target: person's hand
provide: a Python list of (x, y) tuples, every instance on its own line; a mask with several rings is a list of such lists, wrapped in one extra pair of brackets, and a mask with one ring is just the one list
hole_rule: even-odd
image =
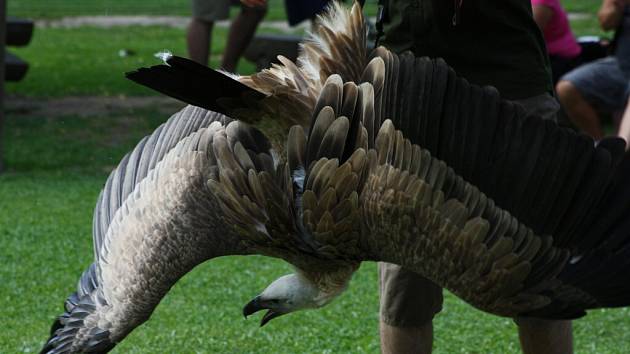
[(267, 1), (265, 0), (241, 0), (241, 3), (246, 6), (251, 7), (258, 7), (265, 6)]

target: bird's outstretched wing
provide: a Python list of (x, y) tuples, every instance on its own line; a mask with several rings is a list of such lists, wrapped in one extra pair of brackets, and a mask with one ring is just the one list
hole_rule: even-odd
[[(563, 288), (564, 297), (580, 298), (579, 305), (572, 308), (558, 300), (530, 315), (547, 317), (574, 316), (585, 308), (628, 305), (625, 295), (630, 289), (625, 280), (630, 274), (626, 260), (630, 254), (630, 227), (627, 221), (630, 214), (629, 154), (624, 152), (625, 143), (620, 138), (607, 138), (596, 144), (591, 138), (534, 116), (527, 116), (518, 104), (503, 100), (493, 88), (481, 88), (460, 78), (440, 59), (415, 58), (408, 54), (399, 57), (380, 47), (373, 55), (378, 58), (369, 64), (364, 76), (381, 88), (376, 87), (375, 107), (382, 107), (377, 122), (390, 118), (406, 138), (428, 150), (453, 168), (455, 172), (477, 187), (500, 207), (538, 234), (552, 236), (553, 245), (571, 251), (571, 257), (558, 278), (576, 287), (575, 292)], [(595, 300), (584, 301), (589, 295)]]
[[(412, 150), (403, 148), (410, 143), (386, 120), (377, 136), (376, 148), (380, 161), (389, 161), (377, 165), (368, 177), (360, 200), (373, 244), (370, 248), (379, 259), (403, 265), (420, 273), (449, 289), (468, 302), (491, 313), (510, 316), (530, 316), (546, 318), (573, 318), (583, 316), (588, 308), (628, 306), (628, 286), (626, 280), (629, 273), (627, 258), (630, 254), (630, 232), (627, 219), (628, 187), (618, 182), (606, 187), (609, 192), (602, 198), (626, 211), (609, 210), (616, 215), (609, 219), (609, 229), (601, 234), (586, 234), (586, 238), (564, 247), (554, 243), (555, 236), (538, 234), (475, 187), (465, 182), (437, 159), (418, 158), (413, 152), (417, 147), (412, 144)], [(613, 176), (614, 180), (628, 180), (630, 159), (626, 156)], [(430, 161), (428, 171), (423, 175), (416, 172), (421, 170), (412, 166), (419, 160)], [(597, 244), (586, 251), (580, 251), (576, 246), (587, 241)], [(443, 180), (430, 177), (442, 176)]]
[[(95, 261), (82, 276), (76, 291), (65, 303), (65, 313), (59, 317), (53, 326), (51, 336), (42, 353), (61, 353), (109, 350), (134, 328), (146, 321), (161, 299), (176, 281), (197, 265), (213, 257), (256, 252), (256, 246), (264, 247), (278, 241), (271, 238), (270, 233), (281, 226), (292, 227), (285, 221), (292, 218), (288, 206), (291, 200), (282, 173), (278, 171), (266, 138), (253, 128), (219, 114), (195, 107), (186, 107), (136, 146), (111, 174), (96, 206), (94, 224)], [(288, 238), (295, 233), (285, 232)]]
[[(609, 139), (595, 146), (588, 139), (534, 117), (519, 115), (519, 108), (497, 98), (496, 105), (508, 107), (507, 123), (497, 116), (494, 124), (507, 134), (519, 129), (525, 130), (511, 141), (495, 136), (489, 138), (507, 145), (490, 144), (482, 155), (483, 173), (471, 165), (470, 179), (476, 172), (499, 183), (525, 183), (537, 193), (533, 198), (547, 199), (544, 183), (552, 183), (570, 202), (554, 199), (549, 202), (559, 208), (558, 220), (528, 214), (532, 219), (518, 217), (520, 200), (480, 181), (481, 188), (469, 183), (444, 161), (432, 157), (430, 152), (412, 141), (392, 121), (379, 119), (378, 113), (390, 108), (378, 100), (386, 96), (383, 86), (374, 88), (368, 83), (356, 86), (333, 76), (325, 83), (316, 107), (320, 107), (305, 146), (305, 166), (310, 166), (326, 188), (342, 185), (334, 175), (350, 156), (366, 156), (369, 173), (356, 176), (361, 182), (355, 189), (360, 197), (358, 203), (364, 225), (361, 238), (353, 242), (367, 250), (363, 257), (401, 264), (428, 277), (484, 310), (503, 315), (525, 315), (549, 318), (570, 318), (582, 316), (588, 308), (628, 305), (626, 280), (628, 275), (627, 258), (630, 251), (629, 207), (630, 187), (625, 183), (630, 177), (630, 156), (623, 153), (623, 147), (617, 139)], [(563, 136), (574, 145), (580, 145), (590, 159), (583, 166), (569, 171), (574, 174), (582, 173), (576, 181), (554, 165), (574, 166), (559, 156), (544, 157), (540, 149), (527, 150), (526, 146), (536, 139), (535, 128), (544, 133)], [(528, 169), (527, 176), (531, 175), (532, 166), (520, 167), (515, 160), (551, 160), (545, 165), (557, 172), (535, 179), (536, 183), (522, 180), (522, 168)], [(378, 58), (368, 66), (365, 77), (372, 77), (369, 82), (384, 83), (382, 59)], [(577, 233), (575, 222), (582, 226), (581, 236), (539, 232), (551, 221)], [(336, 162), (323, 173), (317, 168), (322, 162), (312, 158), (314, 152)], [(459, 132), (461, 141), (471, 141), (468, 149), (479, 152), (479, 138), (470, 139), (465, 132)], [(445, 134), (450, 144), (466, 157), (468, 150), (459, 148), (451, 134)], [(494, 163), (499, 149), (502, 156), (510, 156), (508, 165)], [(469, 130), (480, 131), (472, 126), (484, 124), (479, 118), (466, 122)], [(573, 216), (576, 207), (589, 224)], [(361, 112), (359, 122), (342, 116), (355, 117), (355, 112)], [(599, 186), (592, 186), (592, 178), (598, 179)], [(463, 110), (457, 100), (450, 104)], [(566, 158), (579, 159), (576, 155), (568, 153)], [(483, 187), (495, 196), (486, 195)]]
[(552, 245), (552, 237), (539, 237), (507, 212), (501, 209), (475, 187), (467, 183), (442, 161), (432, 157), (428, 151), (413, 144), (388, 120), (383, 123), (371, 143), (365, 126), (374, 116), (373, 100), (374, 92), (371, 84), (342, 83), (337, 75), (326, 81), (317, 105), (320, 109), (306, 139), (300, 127), (293, 127), (288, 144), (290, 169), (297, 170), (297, 166), (307, 166), (303, 196), (304, 224), (317, 240), (338, 257), (359, 260), (379, 260), (403, 265), (430, 278), (479, 308), (501, 315), (512, 316), (543, 307), (552, 301), (544, 294), (558, 284), (557, 276), (569, 257), (569, 252)]

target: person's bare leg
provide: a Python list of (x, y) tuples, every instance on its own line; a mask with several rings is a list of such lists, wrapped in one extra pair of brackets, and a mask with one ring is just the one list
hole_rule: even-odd
[(573, 353), (573, 347), (572, 326), (571, 321), (561, 320), (548, 320), (525, 318), (521, 318), (517, 320), (519, 332), (519, 337), (523, 354), (569, 354)]
[(626, 106), (619, 129), (618, 134), (618, 136), (626, 140), (626, 149), (627, 151), (630, 146), (630, 99), (629, 99), (626, 105)]
[(433, 338), (433, 327), (431, 322), (421, 327), (398, 327), (392, 326), (380, 321), (380, 328), (381, 350), (382, 354), (399, 354), (403, 353), (416, 354), (429, 354), (432, 352)]
[(189, 57), (192, 60), (204, 65), (208, 65), (210, 49), (211, 36), (214, 23), (195, 18), (193, 18), (190, 23), (187, 30), (187, 42)]
[(234, 72), (239, 59), (249, 44), (255, 32), (258, 25), (264, 17), (266, 13), (266, 8), (259, 7), (253, 8), (243, 6), (240, 13), (233, 21), (230, 27), (228, 39), (224, 53), (221, 68), (229, 72)]
[(597, 139), (601, 139), (603, 136), (603, 132), (598, 115), (594, 108), (587, 102), (579, 91), (571, 82), (564, 80), (560, 80), (556, 86), (558, 97), (569, 118), (579, 129)]

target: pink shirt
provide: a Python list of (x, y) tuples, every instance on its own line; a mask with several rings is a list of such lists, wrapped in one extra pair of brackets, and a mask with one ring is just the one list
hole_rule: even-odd
[(560, 0), (531, 0), (532, 5), (542, 5), (551, 9), (553, 14), (544, 31), (544, 36), (549, 54), (567, 58), (572, 58), (580, 54), (581, 48), (575, 39), (569, 26), (568, 18), (559, 1)]

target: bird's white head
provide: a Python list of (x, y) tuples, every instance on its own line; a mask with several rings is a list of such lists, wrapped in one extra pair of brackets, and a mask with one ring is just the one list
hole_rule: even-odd
[(270, 284), (264, 291), (249, 302), (243, 309), (243, 313), (245, 317), (259, 311), (266, 309), (268, 310), (261, 320), (261, 327), (270, 321), (270, 320), (288, 313), (300, 310), (318, 308), (324, 306), (330, 302), (344, 290), (345, 286), (335, 291), (329, 292), (321, 289), (313, 282), (299, 273), (295, 273), (282, 276)]

